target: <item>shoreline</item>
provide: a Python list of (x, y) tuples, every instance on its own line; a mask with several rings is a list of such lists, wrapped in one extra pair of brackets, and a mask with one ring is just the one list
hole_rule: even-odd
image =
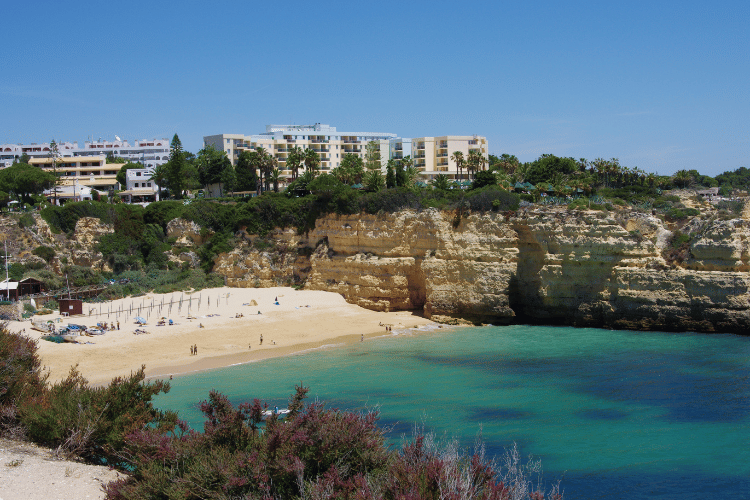
[[(102, 303), (83, 303), (83, 314), (65, 319), (59, 313), (33, 317), (34, 321), (52, 322), (58, 328), (67, 324), (78, 324), (90, 327), (101, 321), (120, 321), (120, 330), (108, 331), (101, 335), (79, 337), (80, 343), (53, 343), (41, 339), (44, 333), (32, 329), (30, 320), (8, 322), (9, 331), (21, 332), (38, 341), (38, 351), (42, 364), (50, 373), (49, 381), (53, 383), (63, 379), (74, 365), (92, 385), (105, 385), (118, 376), (127, 376), (146, 364), (146, 379), (167, 378), (353, 343), (388, 334), (384, 325), (391, 325), (395, 333), (403, 330), (437, 324), (412, 311), (378, 312), (347, 303), (341, 295), (333, 292), (298, 290), (285, 287), (263, 288), (237, 288), (223, 287), (197, 291), (193, 293), (149, 294)], [(147, 320), (143, 327), (134, 323), (135, 315)], [(165, 318), (166, 326), (155, 326), (161, 317)], [(198, 355), (191, 355), (192, 345), (198, 345)], [(147, 330), (147, 334), (133, 335), (136, 329)], [(185, 306), (192, 296), (191, 306)], [(166, 308), (171, 301), (173, 308)]]

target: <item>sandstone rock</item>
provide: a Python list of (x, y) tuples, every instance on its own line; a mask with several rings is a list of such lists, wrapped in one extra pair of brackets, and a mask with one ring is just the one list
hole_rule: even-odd
[(195, 222), (177, 218), (167, 223), (167, 228), (166, 233), (168, 238), (176, 238), (176, 245), (187, 247), (198, 246), (204, 243), (204, 239), (201, 235), (201, 227)]

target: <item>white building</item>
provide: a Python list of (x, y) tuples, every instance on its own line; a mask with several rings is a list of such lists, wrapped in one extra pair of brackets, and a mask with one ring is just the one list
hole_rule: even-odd
[(453, 180), (459, 176), (455, 162), (450, 157), (458, 150), (467, 158), (470, 150), (478, 150), (487, 160), (488, 150), (486, 138), (481, 136), (442, 136), (438, 137), (402, 138), (393, 133), (371, 132), (340, 132), (330, 125), (317, 123), (313, 125), (267, 125), (265, 133), (247, 136), (240, 134), (224, 134), (204, 136), (204, 145), (212, 145), (217, 149), (226, 153), (235, 166), (242, 151), (251, 150), (261, 147), (276, 158), (279, 169), (284, 177), (291, 177), (291, 171), (286, 168), (286, 161), (290, 147), (297, 146), (303, 149), (312, 149), (318, 153), (320, 158), (320, 170), (324, 172), (337, 167), (345, 154), (352, 153), (364, 159), (368, 142), (375, 141), (379, 146), (383, 171), (389, 159), (401, 160), (407, 156), (412, 156), (414, 166), (418, 168), (426, 181), (438, 174), (444, 174)]
[[(57, 143), (59, 157), (95, 156), (113, 156), (123, 158), (129, 162), (137, 162), (142, 164), (146, 167), (155, 167), (168, 161), (170, 150), (170, 141), (166, 139), (136, 140), (132, 146), (126, 141), (118, 138), (114, 141), (86, 141), (83, 147), (79, 147), (77, 142), (65, 142)], [(31, 158), (49, 158), (52, 153), (50, 143), (31, 144), (6, 144), (0, 145), (0, 169), (9, 166), (15, 161), (20, 159), (24, 153)]]
[(125, 190), (118, 193), (125, 202), (146, 205), (151, 202), (159, 201), (158, 185), (151, 179), (154, 172), (154, 168), (148, 168), (144, 169), (130, 169), (126, 171), (126, 183)]
[(319, 123), (312, 125), (267, 125), (265, 133), (247, 136), (240, 134), (223, 134), (204, 137), (204, 145), (212, 145), (220, 151), (225, 151), (234, 166), (242, 151), (255, 149), (261, 147), (277, 158), (279, 170), (285, 175), (291, 175), (286, 166), (286, 161), (290, 147), (297, 146), (303, 149), (312, 149), (320, 154), (320, 171), (328, 171), (338, 166), (344, 154), (352, 153), (364, 158), (366, 144), (371, 141), (386, 142), (397, 137), (396, 134), (376, 132), (338, 132), (335, 127)]

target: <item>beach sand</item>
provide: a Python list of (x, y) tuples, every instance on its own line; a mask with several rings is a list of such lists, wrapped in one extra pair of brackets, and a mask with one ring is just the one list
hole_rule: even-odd
[[(58, 328), (69, 323), (94, 326), (99, 322), (120, 322), (120, 330), (108, 331), (101, 335), (80, 337), (80, 343), (55, 343), (41, 340), (43, 333), (31, 329), (31, 321), (9, 322), (10, 331), (25, 331), (26, 335), (39, 340), (39, 352), (43, 365), (49, 369), (51, 383), (64, 378), (74, 364), (91, 384), (105, 384), (117, 376), (125, 376), (145, 365), (147, 377), (163, 378), (285, 355), (326, 346), (356, 342), (376, 336), (390, 334), (383, 325), (392, 325), (393, 332), (432, 323), (428, 320), (411, 312), (375, 312), (347, 303), (341, 295), (322, 291), (300, 291), (285, 287), (269, 288), (234, 288), (224, 287), (188, 293), (151, 294), (96, 304), (83, 303), (83, 316), (63, 318), (58, 314), (32, 317), (36, 321), (54, 321)], [(146, 326), (140, 326), (135, 323), (136, 315), (146, 319)], [(147, 334), (133, 334), (137, 327), (146, 330)], [(156, 326), (161, 317), (166, 318), (166, 326)], [(197, 355), (190, 354), (192, 345), (197, 345)], [(176, 323), (170, 327), (168, 319)]]

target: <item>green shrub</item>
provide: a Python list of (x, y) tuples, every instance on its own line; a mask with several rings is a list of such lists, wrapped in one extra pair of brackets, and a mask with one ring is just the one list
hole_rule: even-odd
[(27, 228), (36, 226), (36, 221), (32, 215), (28, 213), (25, 213), (20, 216), (18, 223), (19, 227), (23, 228)]
[(56, 253), (54, 249), (50, 247), (44, 246), (38, 246), (31, 252), (35, 255), (40, 257), (49, 263), (55, 257)]
[(19, 263), (15, 262), (8, 265), (8, 274), (11, 281), (20, 281), (23, 277), (25, 270), (25, 266)]
[(69, 456), (79, 456), (92, 460), (104, 460), (111, 465), (123, 463), (119, 453), (124, 447), (126, 435), (150, 426), (163, 432), (173, 429), (177, 416), (171, 412), (163, 412), (154, 408), (151, 401), (154, 396), (170, 391), (169, 383), (163, 381), (145, 382), (145, 367), (125, 378), (117, 377), (107, 387), (90, 387), (84, 377), (73, 367), (66, 379), (20, 402), (18, 406), (20, 421), (28, 431), (29, 438), (38, 443), (59, 448)]
[(692, 208), (671, 208), (666, 212), (666, 216), (672, 220), (681, 220), (686, 218), (700, 215), (700, 211), (696, 209)]
[(498, 211), (504, 212), (517, 210), (520, 202), (520, 198), (517, 194), (508, 192), (498, 186), (493, 184), (482, 188), (473, 190), (468, 193), (466, 197), (466, 201), (472, 210), (481, 212)]

